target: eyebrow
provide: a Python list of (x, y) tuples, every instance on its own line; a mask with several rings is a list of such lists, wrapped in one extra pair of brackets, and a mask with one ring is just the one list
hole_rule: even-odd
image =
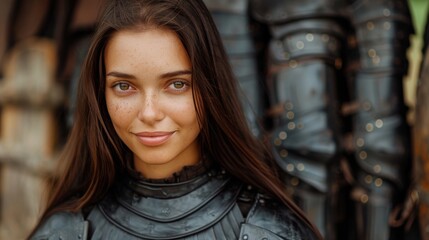
[[(160, 75), (160, 78), (167, 78), (182, 75), (189, 75), (193, 73), (189, 70), (177, 70), (179, 71), (168, 72)], [(106, 74), (106, 76), (111, 76), (120, 78), (135, 79), (137, 78), (133, 75), (119, 72), (114, 71)]]
[(160, 77), (163, 78), (167, 78), (176, 76), (181, 75), (189, 75), (193, 73), (189, 70), (178, 70), (180, 71), (175, 71), (162, 74)]

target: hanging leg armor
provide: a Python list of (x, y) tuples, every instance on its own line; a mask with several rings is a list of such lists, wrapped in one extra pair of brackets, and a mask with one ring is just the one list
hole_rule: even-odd
[(240, 87), (239, 94), (243, 109), (250, 129), (255, 136), (262, 137), (262, 121), (264, 109), (264, 88), (261, 79), (261, 74), (260, 63), (258, 63), (262, 52), (260, 41), (262, 32), (258, 29), (258, 25), (251, 22), (248, 12), (248, 0), (240, 0), (232, 2), (227, 0), (203, 0), (211, 12), (221, 36), (233, 71), (239, 83)]
[(356, 180), (354, 188), (351, 194), (356, 204), (356, 227), (357, 239), (377, 240), (392, 239), (404, 239), (398, 234), (392, 234), (389, 224), (389, 216), (393, 208), (404, 200), (409, 182), (409, 176), (411, 163), (410, 148), (410, 134), (406, 119), (406, 109), (403, 99), (403, 93), (402, 80), (408, 69), (406, 51), (409, 45), (409, 36), (412, 32), (412, 24), (406, 1), (388, 0), (358, 0), (351, 3), (352, 21), (356, 29), (356, 35), (360, 58), (360, 68), (357, 72), (353, 86), (355, 97), (359, 107), (353, 118), (354, 126), (355, 162), (351, 164)]
[(267, 83), (270, 101), (271, 112), (275, 115), (273, 119), (274, 124), (271, 138), (274, 156), (278, 164), (284, 172), (284, 182), (292, 192), (294, 198), (310, 219), (319, 229), (326, 239), (336, 239), (335, 228), (337, 206), (333, 206), (337, 195), (337, 180), (339, 148), (339, 119), (337, 97), (337, 83), (340, 73), (342, 53), (345, 37), (345, 33), (339, 22), (338, 3), (326, 4), (326, 1), (313, 1), (306, 3), (299, 1), (287, 1), (273, 0), (269, 1), (255, 0), (251, 4), (253, 14), (255, 18), (268, 24), (272, 37), (269, 47), (269, 58)]

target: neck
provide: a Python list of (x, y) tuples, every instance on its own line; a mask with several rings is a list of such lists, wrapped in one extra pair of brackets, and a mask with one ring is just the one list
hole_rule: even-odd
[(134, 156), (134, 164), (135, 168), (144, 178), (151, 179), (165, 179), (171, 177), (175, 173), (180, 171), (186, 166), (191, 166), (196, 165), (202, 159), (198, 156), (194, 156), (196, 157), (191, 157), (181, 161), (175, 160), (162, 164), (149, 164), (141, 161)]

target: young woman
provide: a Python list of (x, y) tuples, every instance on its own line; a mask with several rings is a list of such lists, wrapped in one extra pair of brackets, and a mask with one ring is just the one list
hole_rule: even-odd
[(75, 123), (61, 161), (66, 163), (60, 178), (54, 186), (48, 205), (31, 239), (258, 239), (321, 239), (318, 232), (286, 195), (279, 181), (274, 175), (265, 150), (252, 136), (247, 127), (236, 92), (236, 84), (217, 31), (208, 11), (201, 0), (114, 0), (108, 2), (101, 18), (85, 63), (80, 83)]

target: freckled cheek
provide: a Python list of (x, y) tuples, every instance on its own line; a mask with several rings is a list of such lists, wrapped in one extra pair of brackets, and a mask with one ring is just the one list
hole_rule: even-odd
[(115, 101), (111, 101), (107, 100), (107, 106), (110, 117), (114, 125), (118, 127), (127, 127), (128, 124), (132, 121), (133, 115), (135, 111), (132, 104), (130, 104), (127, 102)]

